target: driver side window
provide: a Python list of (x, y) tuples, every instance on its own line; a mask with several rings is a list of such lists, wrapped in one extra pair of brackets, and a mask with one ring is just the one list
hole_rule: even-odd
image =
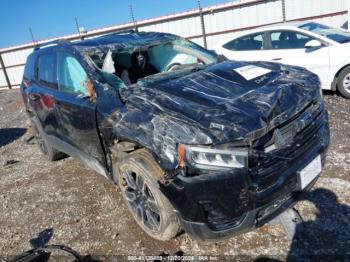
[(74, 94), (85, 94), (87, 91), (85, 86), (87, 79), (87, 75), (85, 71), (81, 65), (75, 57), (68, 53), (58, 53), (58, 78), (59, 90)]

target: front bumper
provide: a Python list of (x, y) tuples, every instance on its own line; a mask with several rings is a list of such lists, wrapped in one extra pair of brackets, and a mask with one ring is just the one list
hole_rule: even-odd
[(286, 163), (283, 168), (278, 169), (259, 180), (253, 180), (251, 172), (244, 170), (216, 171), (203, 171), (200, 175), (189, 177), (179, 175), (166, 185), (162, 185), (161, 189), (177, 211), (183, 228), (192, 238), (203, 240), (216, 240), (230, 237), (245, 232), (262, 225), (278, 215), (291, 206), (309, 190), (316, 181), (318, 176), (301, 192), (297, 176), (298, 172), (308, 165), (312, 160), (321, 154), (322, 168), (325, 163), (325, 156), (329, 143), (329, 126), (326, 112), (323, 124), (314, 135), (312, 141), (304, 143), (305, 150), (302, 154)]
[(216, 231), (209, 227), (207, 223), (196, 222), (192, 221), (188, 221), (180, 217), (181, 225), (184, 231), (194, 239), (205, 241), (213, 241), (226, 239), (236, 235), (251, 231), (253, 229), (261, 226), (270, 221), (282, 213), (289, 208), (295, 205), (298, 200), (303, 198), (303, 195), (309, 191), (315, 183), (317, 178), (309, 184), (309, 186), (302, 191), (294, 192), (290, 195), (285, 195), (267, 204), (253, 210), (249, 211), (242, 215), (242, 218), (239, 225), (233, 227), (218, 231)]

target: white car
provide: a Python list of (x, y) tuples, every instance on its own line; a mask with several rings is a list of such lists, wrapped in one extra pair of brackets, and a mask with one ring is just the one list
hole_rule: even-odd
[(342, 29), (334, 28), (321, 24), (313, 22), (305, 22), (303, 23), (287, 23), (265, 27), (245, 32), (236, 36), (235, 38), (215, 48), (216, 53), (223, 55), (232, 60), (255, 61), (268, 61), (300, 66), (304, 67), (318, 75), (321, 81), (322, 89), (337, 90), (346, 98), (350, 98), (350, 32)]

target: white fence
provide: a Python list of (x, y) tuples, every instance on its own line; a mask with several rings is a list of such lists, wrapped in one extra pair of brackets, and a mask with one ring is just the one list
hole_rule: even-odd
[[(314, 20), (336, 27), (340, 27), (344, 26), (348, 18), (348, 0), (240, 0), (221, 5), (213, 6), (172, 15), (137, 21), (137, 26), (140, 31), (152, 31), (167, 32), (179, 35), (187, 38), (203, 46), (206, 40), (208, 49), (212, 48), (219, 43), (230, 38), (235, 34), (240, 31), (252, 29), (258, 27), (285, 21)], [(1, 49), (0, 50), (0, 89), (5, 88), (18, 87), (21, 81), (25, 62), (28, 55), (33, 51), (34, 44), (32, 43)], [(86, 37), (95, 36), (119, 30), (134, 28), (132, 23), (129, 23), (95, 30), (87, 31)], [(78, 33), (57, 38), (63, 38), (71, 40), (79, 39)], [(39, 40), (39, 43), (44, 43), (55, 39)]]

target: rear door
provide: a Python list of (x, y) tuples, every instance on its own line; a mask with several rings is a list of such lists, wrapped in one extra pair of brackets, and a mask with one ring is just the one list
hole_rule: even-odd
[(56, 97), (56, 101), (60, 123), (60, 139), (64, 141), (66, 148), (70, 153), (90, 167), (100, 173), (104, 172), (102, 166), (105, 166), (105, 162), (104, 155), (99, 136), (95, 113), (96, 109), (96, 103), (87, 97), (86, 81), (88, 80), (87, 72), (79, 61), (78, 56), (68, 51), (59, 51), (57, 57), (57, 72), (59, 93)]
[(34, 78), (30, 79), (24, 79), (23, 87), (23, 91), (25, 94), (26, 103), (29, 111), (33, 114), (34, 118), (33, 120), (38, 121), (37, 126), (42, 129), (47, 136), (58, 137), (59, 123), (57, 118), (55, 97), (58, 91), (57, 82), (56, 56), (55, 49), (51, 47), (51, 49), (40, 52), (34, 66)]
[(278, 30), (269, 32), (270, 51), (265, 52), (271, 62), (277, 62), (290, 65), (295, 65), (304, 67), (318, 75), (320, 78), (323, 86), (330, 85), (329, 77), (330, 61), (329, 47), (325, 45), (319, 48), (306, 48), (305, 44), (310, 41), (316, 39), (308, 35), (296, 31), (288, 30)]

